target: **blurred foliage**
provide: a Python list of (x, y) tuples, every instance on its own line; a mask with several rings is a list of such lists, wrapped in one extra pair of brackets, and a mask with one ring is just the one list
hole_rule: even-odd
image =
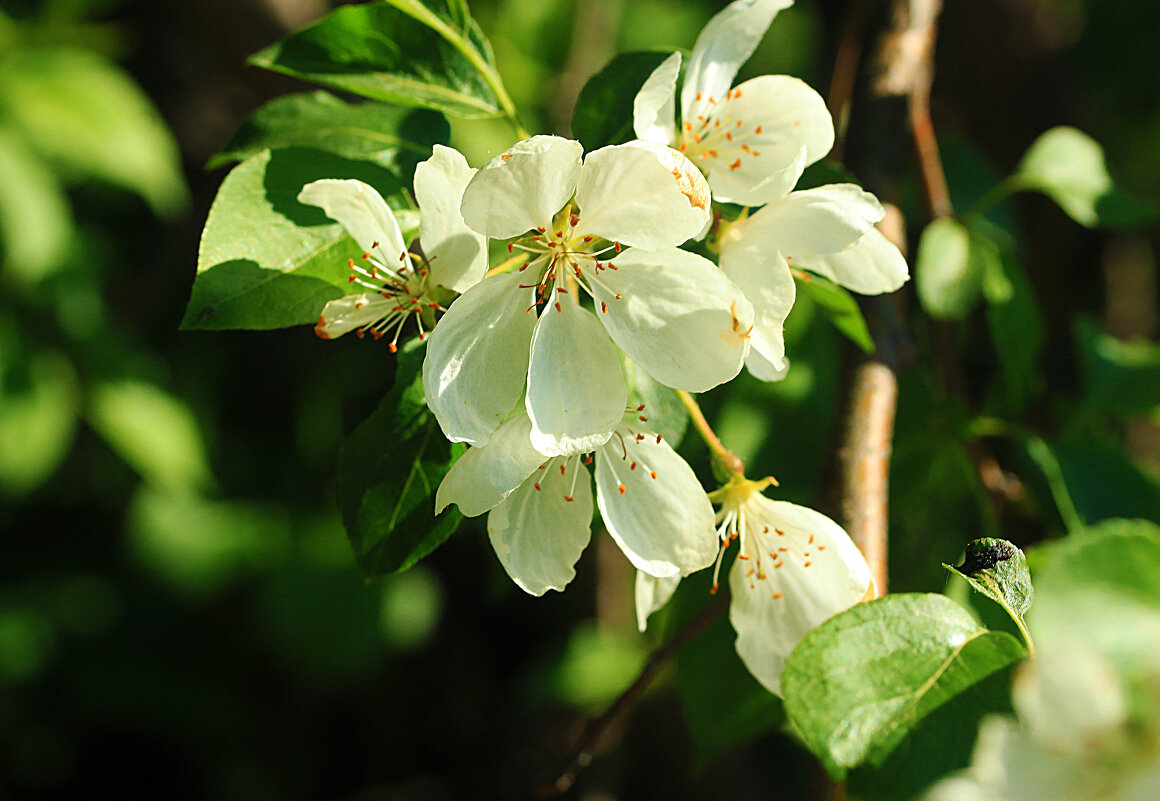
[[(392, 356), (368, 341), (319, 342), (306, 327), (266, 333), (176, 332), (195, 269), (198, 233), (223, 174), (201, 169), (218, 151), (270, 181), (261, 147), (302, 148), (278, 121), (290, 102), (381, 131), (382, 149), (356, 147), (336, 132), (324, 157), (406, 185), (408, 167), (390, 132), (407, 124), (460, 148), (476, 166), (511, 143), (503, 119), (443, 121), (427, 109), (397, 114), (303, 92), (303, 83), (242, 69), (245, 57), (325, 13), (326, 2), (0, 0), (0, 658), (0, 798), (154, 795), (170, 798), (388, 799), (523, 798), (531, 781), (551, 774), (574, 740), (576, 716), (601, 707), (633, 678), (645, 648), (708, 604), (707, 581), (689, 580), (643, 641), (631, 631), (632, 576), (585, 556), (570, 592), (529, 602), (502, 574), (478, 522), (470, 522), (411, 571), (365, 583), (341, 528), (334, 479), (340, 441), (376, 408), (392, 381)], [(1151, 66), (1160, 6), (1127, 0), (991, 0), (946, 4), (932, 101), (953, 202), (959, 258), (938, 260), (968, 289), (948, 302), (955, 322), (932, 321), (919, 312), (929, 277), (901, 295), (911, 360), (902, 370), (891, 484), (891, 589), (938, 592), (948, 563), (975, 537), (1000, 535), (1023, 546), (1121, 516), (1160, 520), (1160, 395), (1154, 226), (1132, 234), (1120, 229), (1147, 221), (1160, 184), (1160, 74)], [(656, 798), (810, 796), (818, 780), (808, 756), (785, 733), (781, 703), (762, 691), (737, 662), (723, 617), (688, 647), (624, 727), (617, 756), (602, 755), (582, 777), (577, 797)], [(478, 0), (471, 5), (526, 128), (569, 134), (572, 101), (617, 52), (687, 49), (720, 2)], [(847, 298), (801, 291), (785, 332), (792, 368), (783, 383), (763, 384), (745, 377), (702, 401), (717, 431), (755, 475), (776, 475), (784, 499), (824, 504), (849, 344), (830, 322), (849, 319)], [(789, 71), (824, 91), (849, 3), (803, 0), (780, 16), (740, 77)], [(893, 197), (910, 223), (911, 253), (931, 249), (918, 181), (910, 175)], [(271, 218), (245, 221), (269, 243), (272, 262), (317, 245), (286, 240)], [(882, 798), (892, 762), (851, 774), (850, 792)], [(709, 482), (705, 448), (689, 437), (681, 450)], [(925, 719), (939, 732), (960, 721), (953, 702)], [(309, 321), (277, 307), (276, 285), (270, 326)], [(853, 108), (850, 141), (877, 136)], [(201, 245), (211, 267), (232, 258), (212, 240)], [(250, 286), (236, 263), (221, 296)], [(285, 187), (302, 184), (301, 164), (286, 164)], [(934, 748), (918, 734), (906, 747), (918, 755)], [(229, 307), (208, 300), (200, 309), (223, 316)], [(336, 249), (318, 269), (343, 267)], [(958, 759), (971, 738), (952, 743)]]

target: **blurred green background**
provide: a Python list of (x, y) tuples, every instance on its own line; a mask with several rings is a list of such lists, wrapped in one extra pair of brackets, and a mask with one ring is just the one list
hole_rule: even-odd
[[(341, 438), (372, 410), (391, 380), (393, 357), (370, 340), (319, 341), (308, 328), (270, 332), (178, 332), (193, 276), (200, 228), (224, 172), (203, 169), (248, 111), (303, 84), (243, 66), (247, 55), (327, 12), (325, 0), (0, 0), (0, 799), (92, 798), (421, 800), (521, 797), (563, 765), (584, 713), (600, 709), (628, 683), (665, 626), (637, 636), (631, 606), (632, 573), (605, 535), (597, 535), (568, 592), (531, 600), (505, 577), (476, 520), (411, 572), (369, 583), (358, 573), (334, 506), (333, 471)], [(904, 367), (892, 483), (892, 588), (936, 590), (967, 539), (996, 532), (1023, 545), (1063, 532), (1038, 451), (985, 423), (998, 418), (1047, 439), (1078, 512), (1088, 522), (1114, 516), (1160, 518), (1160, 352), (1157, 336), (1156, 230), (1084, 230), (1042, 196), (1020, 195), (994, 209), (1039, 306), (1011, 336), (1033, 346), (1021, 371), (980, 312), (950, 330), (924, 321), (908, 289), (901, 302), (912, 356)], [(960, 209), (1012, 169), (1037, 134), (1059, 123), (1077, 126), (1104, 144), (1111, 172), (1128, 192), (1160, 198), (1160, 72), (1153, 67), (1160, 5), (1144, 0), (946, 0), (938, 44), (933, 104), (951, 190)], [(713, 626), (618, 727), (572, 793), (577, 799), (823, 798), (829, 790), (812, 758), (780, 732), (780, 709), (738, 666), (723, 619)], [(472, 4), (528, 129), (567, 134), (571, 104), (586, 80), (619, 50), (688, 47), (721, 2), (480, 0)], [(804, 297), (789, 320), (790, 376), (775, 386), (743, 378), (704, 401), (722, 437), (756, 475), (776, 474), (788, 500), (826, 505), (842, 378), (851, 349)], [(803, 0), (780, 16), (741, 76), (792, 72), (825, 94), (849, 3)], [(511, 143), (504, 122), (453, 122), (454, 142), (476, 166)], [(914, 177), (906, 172), (895, 196), (916, 235), (926, 218)], [(705, 603), (703, 582), (688, 582), (668, 624)], [(703, 447), (690, 439), (683, 449), (709, 484)], [(947, 392), (947, 352), (962, 374), (962, 392)], [(857, 104), (850, 119), (851, 163), (862, 132)]]

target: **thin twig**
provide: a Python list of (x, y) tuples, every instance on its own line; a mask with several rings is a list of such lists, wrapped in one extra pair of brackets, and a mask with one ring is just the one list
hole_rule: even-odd
[(568, 765), (555, 780), (536, 786), (536, 793), (541, 797), (556, 797), (568, 791), (575, 781), (580, 771), (590, 763), (595, 749), (601, 738), (622, 713), (628, 709), (644, 692), (663, 668), (685, 645), (699, 634), (728, 607), (729, 593), (723, 593), (666, 643), (651, 654), (636, 679), (612, 704), (601, 716), (587, 721)]
[(721, 469), (729, 476), (735, 475), (744, 476), (744, 465), (741, 459), (725, 447), (719, 438), (712, 429), (695, 399), (690, 393), (682, 390), (676, 390), (676, 394), (688, 413), (692, 424), (699, 435), (709, 448)]

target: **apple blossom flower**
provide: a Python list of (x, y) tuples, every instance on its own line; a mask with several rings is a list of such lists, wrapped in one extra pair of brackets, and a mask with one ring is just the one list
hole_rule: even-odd
[(864, 557), (840, 526), (821, 513), (792, 503), (770, 499), (761, 493), (773, 480), (751, 481), (738, 476), (708, 497), (721, 507), (716, 516), (722, 555), (732, 540), (739, 539), (739, 551), (730, 571), (730, 620), (737, 634), (736, 650), (749, 671), (770, 691), (780, 695), (780, 677), (789, 654), (800, 639), (820, 623), (875, 593), (876, 586)]
[(722, 270), (739, 286), (755, 309), (755, 321), (745, 366), (753, 376), (766, 381), (781, 379), (788, 368), (782, 327), (796, 297), (796, 286), (790, 267), (808, 270), (860, 294), (876, 294), (897, 290), (909, 277), (906, 261), (898, 249), (873, 226), (885, 213), (875, 196), (852, 184), (834, 184), (801, 191), (790, 191), (805, 164), (802, 157), (783, 176), (772, 200), (755, 213), (723, 225), (719, 232), (719, 260)]
[[(591, 452), (609, 440), (623, 413), (627, 396), (616, 346), (656, 380), (677, 388), (702, 392), (736, 376), (744, 360), (753, 310), (735, 286), (706, 258), (676, 248), (707, 225), (711, 197), (703, 176), (677, 151), (651, 143), (633, 142), (592, 151), (582, 160), (580, 143), (549, 135), (523, 140), (479, 170), (464, 191), (461, 209), (466, 223), (482, 235), (499, 239), (523, 238), (508, 245), (527, 255), (522, 268), (490, 275), (455, 300), (432, 334), (422, 372), (427, 401), (448, 439), (482, 446), (522, 398), (531, 423), (531, 444), (547, 457)], [(592, 298), (593, 311), (580, 305), (582, 292)]]
[(679, 129), (675, 121), (676, 85), (681, 63), (680, 53), (673, 53), (648, 78), (634, 99), (634, 129), (639, 139), (670, 145), (680, 150), (706, 174), (716, 200), (751, 206), (759, 205), (774, 197), (781, 175), (804, 153), (805, 164), (813, 163), (828, 153), (835, 139), (832, 120), (821, 96), (801, 80), (788, 76), (762, 75), (730, 88), (738, 70), (754, 51), (776, 14), (792, 4), (792, 0), (737, 0), (713, 17), (699, 35), (689, 60), (680, 97), (681, 121)]
[(453, 502), (469, 518), (488, 512), (488, 534), (499, 559), (514, 583), (536, 597), (550, 589), (561, 590), (575, 577), (574, 565), (591, 537), (592, 495), (588, 465), (595, 462), (596, 502), (609, 533), (637, 569), (661, 577), (686, 575), (711, 564), (717, 550), (712, 508), (692, 469), (662, 438), (641, 425), (646, 421), (639, 407), (624, 415), (611, 438), (591, 454), (549, 457), (534, 449), (530, 443), (531, 419), (522, 411), (501, 425), (486, 445), (470, 448), (454, 464), (436, 492), (436, 515)]
[(398, 337), (406, 321), (413, 316), (419, 325), (420, 338), (425, 338), (424, 322), (429, 327), (448, 293), (440, 288), (462, 293), (482, 278), (487, 266), (486, 240), (464, 225), (459, 209), (463, 190), (474, 173), (462, 155), (453, 149), (435, 144), (432, 157), (416, 166), (414, 189), (420, 212), (420, 239), (425, 257), (409, 253), (394, 215), (379, 193), (372, 187), (358, 180), (323, 179), (306, 184), (298, 196), (300, 202), (321, 207), (328, 216), (340, 223), (363, 249), (363, 265), (351, 259), (349, 280), (371, 291), (327, 302), (314, 331), (326, 340), (356, 330), (360, 336), (369, 333), (376, 338), (393, 331), (390, 349), (396, 351)]

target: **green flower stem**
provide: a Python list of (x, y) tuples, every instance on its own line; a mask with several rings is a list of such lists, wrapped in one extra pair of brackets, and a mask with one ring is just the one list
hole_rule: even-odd
[(1069, 532), (1086, 530), (1086, 524), (1077, 509), (1069, 491), (1060, 465), (1049, 445), (1038, 435), (1020, 426), (998, 418), (978, 417), (971, 423), (970, 432), (975, 436), (1000, 436), (1020, 440), (1026, 445), (1029, 454), (1043, 473), (1060, 516)]
[(690, 393), (682, 390), (676, 390), (676, 394), (685, 408), (695, 429), (709, 448), (713, 455), (715, 465), (729, 477), (735, 476), (744, 477), (744, 465), (742, 460), (724, 446), (719, 438), (712, 429), (696, 401)]
[(1024, 187), (1021, 176), (1015, 174), (1005, 178), (986, 192), (974, 202), (968, 210), (960, 216), (966, 219), (980, 217), (1007, 197), (1016, 192), (1021, 191)]
[(1019, 630), (1026, 644), (1029, 659), (1035, 660), (1035, 649), (1031, 635), (1023, 619), (1018, 615), (1013, 615), (1009, 614)]

